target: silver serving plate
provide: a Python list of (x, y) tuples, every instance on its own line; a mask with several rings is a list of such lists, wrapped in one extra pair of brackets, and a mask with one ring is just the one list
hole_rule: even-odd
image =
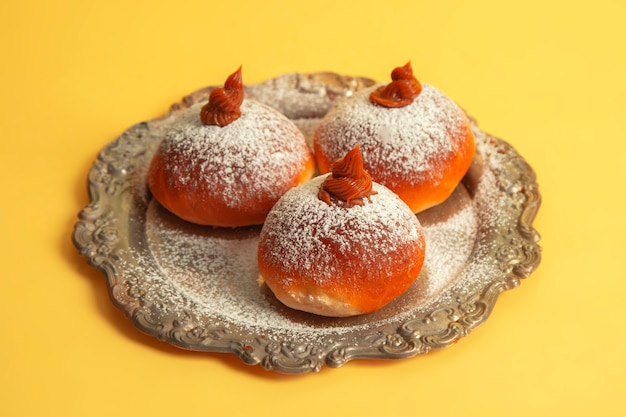
[[(430, 240), (425, 267), (415, 284), (404, 295), (375, 313), (350, 318), (332, 319), (295, 311), (281, 305), (266, 288), (256, 282), (256, 245), (260, 228), (221, 229), (191, 225), (173, 216), (152, 199), (145, 184), (147, 167), (167, 127), (190, 105), (207, 99), (212, 86), (194, 92), (172, 107), (165, 117), (134, 125), (101, 151), (88, 176), (89, 205), (81, 211), (72, 237), (75, 245), (90, 265), (105, 273), (112, 302), (129, 317), (139, 330), (179, 347), (199, 351), (235, 353), (244, 363), (290, 374), (318, 371), (323, 366), (338, 367), (353, 359), (404, 359), (452, 344), (487, 320), (501, 292), (517, 287), (540, 263), (539, 236), (532, 225), (541, 202), (534, 171), (510, 145), (481, 131), (474, 122), (477, 150), (474, 164), (451, 198), (439, 206), (418, 215)], [(284, 75), (246, 88), (246, 96), (273, 106), (295, 122), (309, 139), (316, 125), (335, 101), (373, 83), (370, 79), (326, 73)]]

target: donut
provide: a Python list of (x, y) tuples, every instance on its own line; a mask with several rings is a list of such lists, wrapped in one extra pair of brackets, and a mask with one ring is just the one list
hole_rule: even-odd
[(185, 110), (166, 132), (151, 161), (148, 171), (148, 186), (154, 198), (164, 207), (182, 219), (196, 224), (223, 227), (236, 227), (262, 224), (271, 208), (286, 191), (309, 180), (315, 171), (315, 161), (311, 151), (299, 129), (288, 119), (277, 111), (259, 102), (243, 98), (243, 87), (240, 68), (229, 76), (222, 88), (213, 89), (207, 102), (196, 104)]
[(405, 292), (417, 278), (424, 262), (425, 244), (422, 226), (410, 208), (394, 193), (387, 188), (371, 180), (371, 176), (364, 171), (361, 153), (358, 146), (332, 165), (332, 173), (318, 176), (284, 194), (269, 213), (261, 230), (258, 248), (258, 263), (261, 281), (269, 288), (278, 300), (288, 307), (322, 316), (343, 317), (365, 314), (378, 310)]
[(313, 144), (319, 173), (329, 172), (332, 162), (343, 155), (358, 143), (362, 150), (365, 168), (372, 176), (374, 180), (395, 192), (416, 213), (441, 203), (450, 196), (471, 165), (475, 152), (475, 146), (469, 118), (458, 105), (435, 87), (421, 83), (414, 77), (410, 63), (392, 70), (391, 84), (383, 85), (378, 84), (362, 90), (337, 102), (321, 121), (314, 133)]

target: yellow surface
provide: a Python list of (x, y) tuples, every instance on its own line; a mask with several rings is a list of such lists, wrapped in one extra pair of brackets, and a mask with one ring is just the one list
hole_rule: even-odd
[[(351, 415), (480, 415), (532, 416), (625, 415), (626, 334), (624, 330), (626, 174), (624, 120), (626, 89), (626, 3), (615, 0), (587, 2), (532, 0), (516, 3), (500, 1), (315, 1), (308, 5), (298, 1), (179, 2), (61, 0), (57, 1), (4, 1), (0, 7), (1, 76), (0, 205), (0, 266), (2, 273), (0, 312), (0, 416), (62, 416)], [(254, 83), (286, 72), (328, 70), (386, 80), (391, 68), (410, 59), (419, 78), (445, 91), (477, 118), (483, 129), (511, 142), (537, 171), (543, 202), (535, 225), (542, 234), (543, 260), (538, 270), (517, 289), (502, 295), (489, 321), (450, 349), (398, 362), (354, 361), (341, 368), (296, 377), (282, 376), (242, 364), (232, 355), (184, 352), (139, 333), (110, 303), (102, 275), (86, 265), (69, 240), (78, 211), (87, 204), (86, 175), (99, 150), (133, 123), (160, 115), (184, 94), (204, 85), (219, 83), (241, 63), (246, 83)]]

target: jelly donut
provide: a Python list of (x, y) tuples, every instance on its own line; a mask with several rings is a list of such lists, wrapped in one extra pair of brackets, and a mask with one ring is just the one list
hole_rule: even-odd
[(394, 193), (384, 186), (372, 182), (371, 177), (363, 169), (362, 158), (358, 146), (332, 165), (332, 174), (319, 176), (287, 192), (270, 211), (262, 228), (258, 248), (258, 261), (260, 278), (281, 302), (291, 308), (325, 316), (342, 317), (368, 313), (379, 309), (405, 292), (416, 279), (423, 265), (425, 250), (424, 234), (421, 225), (409, 207)]
[(432, 86), (420, 83), (413, 75), (410, 63), (392, 70), (391, 83), (369, 87), (337, 102), (322, 120), (314, 133), (314, 149), (320, 174), (328, 172), (332, 162), (343, 155), (358, 143), (362, 150), (365, 167), (374, 180), (394, 191), (416, 213), (443, 202), (453, 191), (468, 170), (475, 154), (475, 144), (468, 117), (450, 98)]
[(150, 164), (148, 174), (148, 186), (155, 199), (168, 210), (185, 220), (196, 224), (229, 227), (262, 224), (271, 208), (286, 191), (310, 179), (315, 171), (315, 161), (303, 135), (293, 123), (277, 111), (256, 101), (245, 99), (240, 68), (230, 75), (222, 88), (213, 89), (206, 104), (199, 103), (187, 109), (173, 124), (162, 140)]

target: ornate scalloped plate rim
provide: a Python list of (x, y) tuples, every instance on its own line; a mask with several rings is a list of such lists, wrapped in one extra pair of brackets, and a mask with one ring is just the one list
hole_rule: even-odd
[[(133, 323), (138, 330), (181, 348), (202, 351), (234, 354), (248, 365), (260, 365), (265, 369), (291, 374), (319, 371), (323, 366), (338, 367), (353, 359), (404, 359), (449, 346), (483, 323), (490, 315), (500, 294), (516, 287), (536, 269), (540, 262), (541, 249), (538, 244), (539, 236), (532, 224), (538, 211), (541, 199), (533, 170), (509, 144), (487, 134), (496, 152), (509, 156), (508, 170), (516, 181), (504, 193), (522, 197), (516, 222), (510, 228), (506, 241), (494, 255), (498, 260), (501, 273), (486, 285), (463, 299), (457, 299), (455, 305), (439, 306), (424, 317), (397, 324), (394, 331), (374, 333), (355, 343), (326, 341), (327, 345), (300, 344), (286, 339), (279, 343), (258, 336), (253, 340), (236, 334), (219, 325), (208, 327), (190, 321), (191, 314), (154, 320), (149, 306), (143, 305), (139, 297), (133, 295), (124, 278), (117, 245), (124, 236), (116, 225), (116, 221), (108, 195), (123, 192), (115, 187), (124, 187), (124, 178), (132, 168), (119, 163), (115, 149), (124, 155), (145, 152), (142, 146), (132, 150), (133, 144), (124, 143), (124, 134), (102, 150), (89, 173), (88, 186), (90, 202), (79, 214), (72, 238), (81, 255), (87, 257), (89, 265), (98, 269), (105, 275), (111, 300)], [(297, 87), (302, 89), (303, 79), (314, 85), (308, 87), (333, 99), (338, 95), (346, 95), (373, 82), (364, 78), (340, 76), (332, 73), (317, 73), (306, 75), (296, 74)], [(205, 98), (210, 90), (205, 88), (188, 95), (181, 104), (172, 106), (170, 114)], [(442, 316), (444, 321), (435, 333), (423, 332), (421, 328), (426, 320), (435, 320), (435, 316)], [(263, 88), (288, 76), (281, 76), (262, 84), (247, 87), (252, 92), (256, 87)], [(130, 128), (148, 129), (148, 121)]]

